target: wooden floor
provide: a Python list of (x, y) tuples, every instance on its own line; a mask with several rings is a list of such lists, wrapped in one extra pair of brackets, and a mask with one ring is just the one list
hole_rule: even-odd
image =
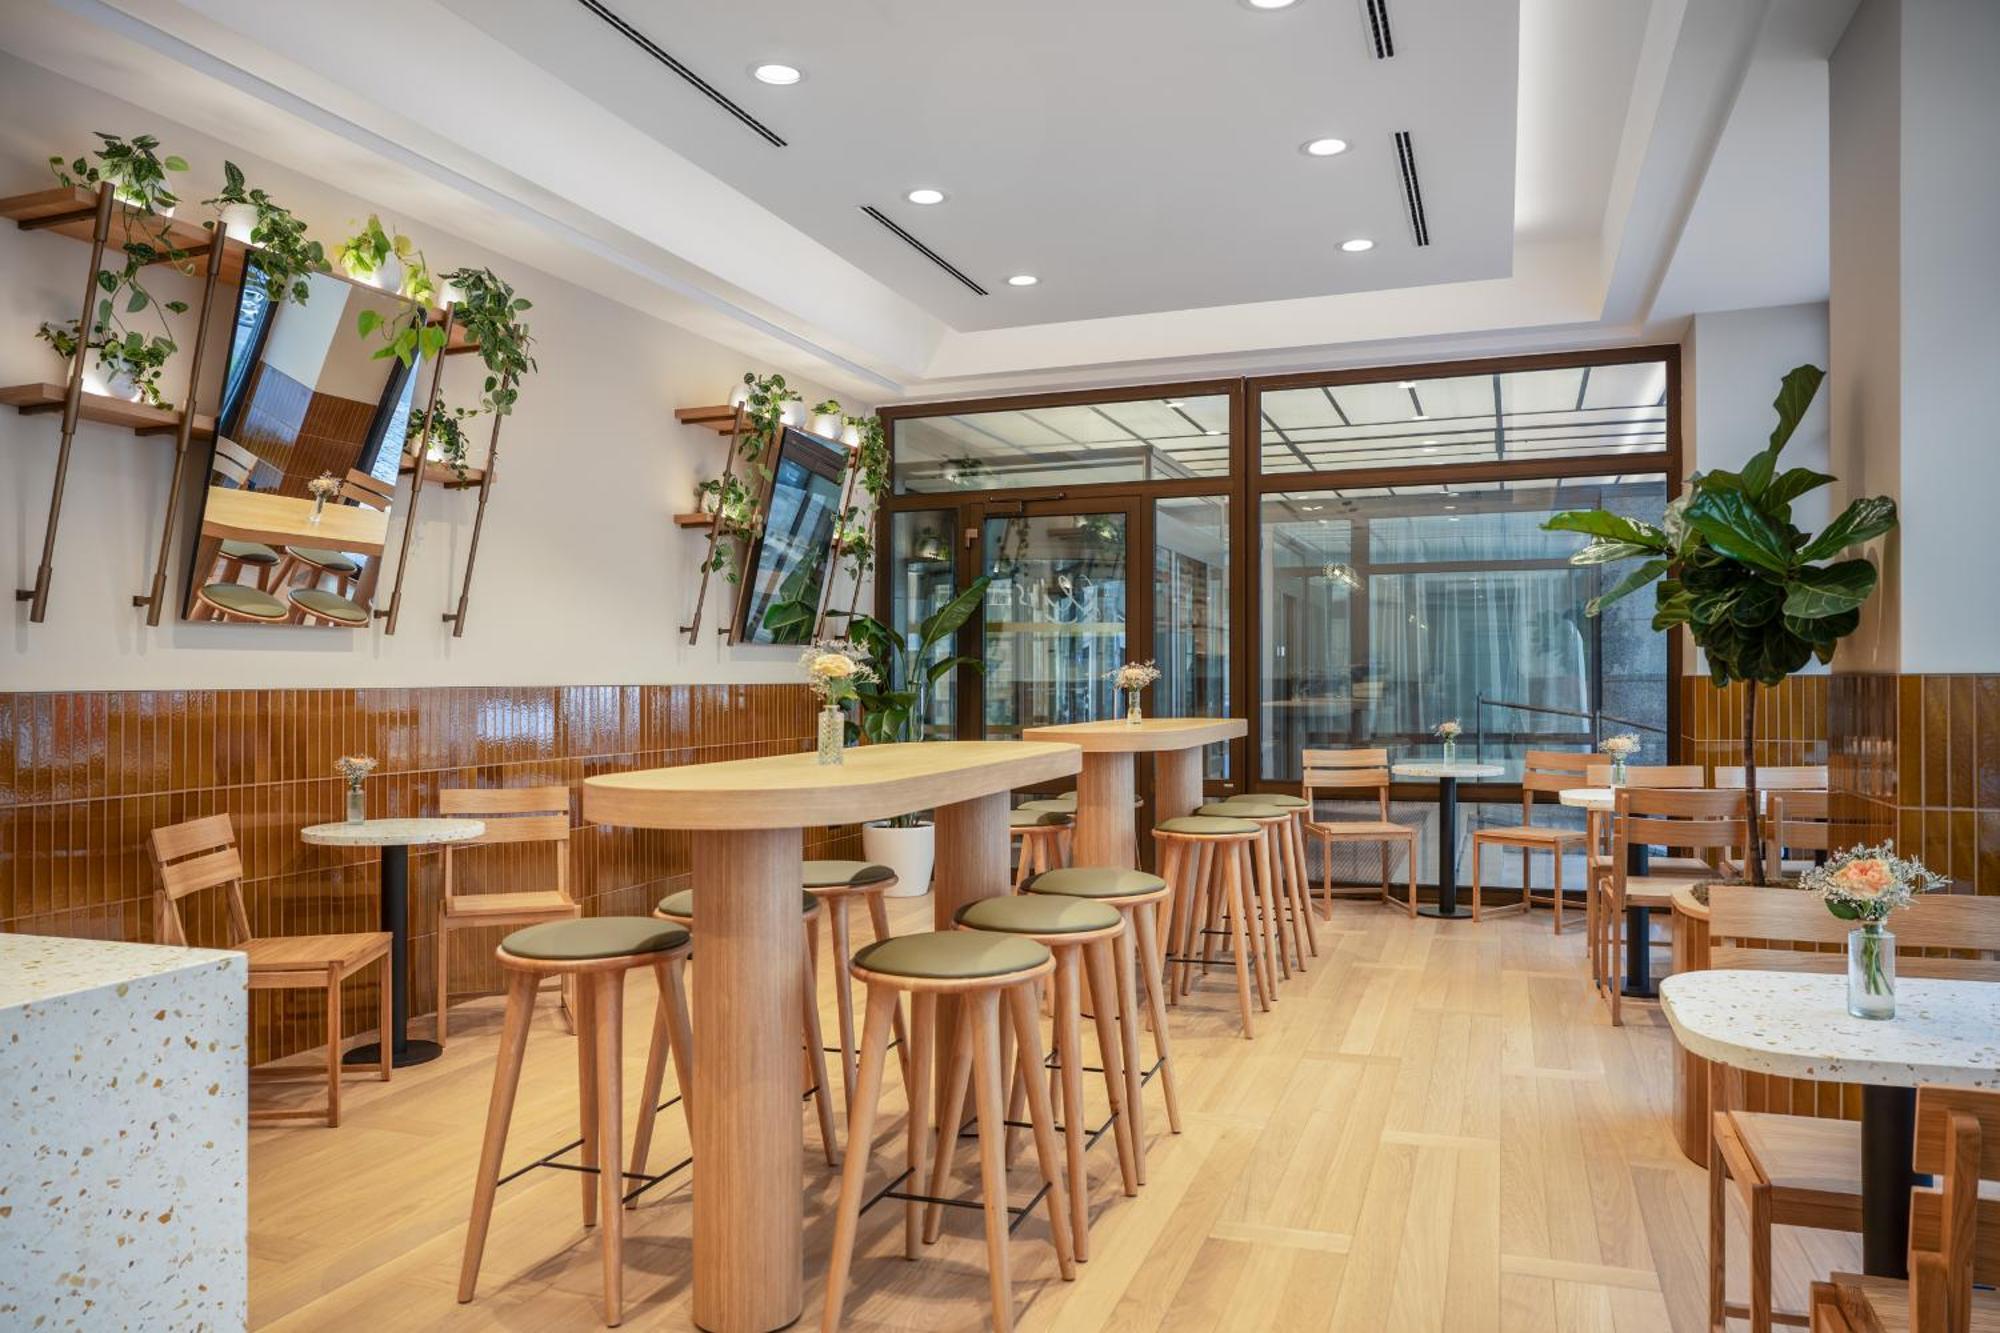
[[(1252, 1043), (1236, 1035), (1234, 989), (1219, 972), (1176, 1015), (1185, 1133), (1168, 1135), (1156, 1088), (1149, 1092), (1150, 1181), (1136, 1199), (1121, 1198), (1109, 1137), (1093, 1153), (1093, 1255), (1073, 1284), (1057, 1280), (1041, 1215), (1024, 1222), (1014, 1240), (1017, 1312), (1024, 1330), (1704, 1330), (1706, 1178), (1677, 1151), (1668, 1126), (1670, 1034), (1653, 1005), (1628, 1005), (1628, 1026), (1613, 1030), (1585, 981), (1581, 930), (1555, 940), (1546, 913), (1443, 924), (1366, 904), (1340, 903), (1311, 970), (1287, 983)], [(382, 1084), (351, 1082), (343, 1127), (260, 1130), (251, 1136), (251, 1308), (255, 1325), (288, 1329), (589, 1328), (599, 1324), (597, 1242), (579, 1226), (578, 1175), (539, 1169), (502, 1189), (477, 1301), (459, 1307), (453, 1293), (498, 1030), (498, 1001), (459, 1004), (446, 1056)], [(978, 1212), (954, 1212), (943, 1241), (918, 1263), (904, 1262), (894, 1203), (864, 1217), (848, 1328), (941, 1331), (984, 1328), (987, 1302)], [(689, 1186), (652, 1191), (628, 1222), (626, 1328), (689, 1328)], [(550, 997), (539, 1007), (509, 1149), (511, 1167), (576, 1137), (575, 1058)], [(1777, 1254), (1779, 1306), (1800, 1309), (1807, 1276), (1859, 1263), (1855, 1239), (1781, 1230)], [(836, 1181), (807, 1122), (806, 1325), (816, 1325)], [(626, 1088), (638, 1085), (648, 1024), (629, 1024)], [(878, 1136), (878, 1175), (900, 1151), (901, 1119), (893, 1114)], [(659, 1152), (685, 1153), (678, 1109), (660, 1116)], [(897, 930), (928, 925), (926, 899), (894, 903)], [(650, 981), (633, 980), (627, 1014), (650, 1017)], [(902, 1108), (893, 1065), (885, 1087), (885, 1116)], [(970, 1147), (960, 1157), (958, 1188), (976, 1188)], [(1744, 1273), (1739, 1229), (1731, 1273)]]

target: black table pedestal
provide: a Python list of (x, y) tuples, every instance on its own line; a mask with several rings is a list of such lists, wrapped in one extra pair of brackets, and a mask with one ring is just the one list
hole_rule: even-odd
[(1456, 874), (1456, 838), (1458, 822), (1457, 797), (1457, 779), (1449, 776), (1439, 777), (1439, 807), (1440, 841), (1439, 845), (1437, 903), (1418, 906), (1419, 915), (1439, 919), (1470, 919), (1470, 913), (1459, 911)]
[[(392, 991), (393, 1067), (400, 1068), (429, 1062), (441, 1055), (442, 1047), (430, 1040), (411, 1040), (406, 1033), (409, 1008), (408, 918), (408, 848), (404, 845), (383, 845), (380, 852), (381, 928), (393, 935), (389, 960)], [(380, 1061), (379, 1043), (372, 1043), (347, 1051), (342, 1063), (352, 1066), (377, 1066)]]
[(1917, 1181), (1913, 1168), (1916, 1093), (1913, 1088), (1871, 1085), (1862, 1087), (1862, 1200), (1863, 1270), (1867, 1275), (1901, 1279), (1907, 1277), (1910, 1195)]
[[(1651, 911), (1643, 906), (1627, 906), (1626, 911), (1626, 974), (1621, 993), (1628, 998), (1657, 999), (1657, 990), (1651, 975)], [(1650, 848), (1642, 844), (1631, 844), (1627, 850), (1627, 873), (1636, 877), (1649, 874)]]

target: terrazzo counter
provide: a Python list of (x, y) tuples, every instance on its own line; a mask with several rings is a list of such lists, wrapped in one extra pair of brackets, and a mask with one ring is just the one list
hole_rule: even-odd
[(243, 955), (230, 952), (0, 933), (0, 1327), (241, 1328), (247, 1320), (247, 971)]

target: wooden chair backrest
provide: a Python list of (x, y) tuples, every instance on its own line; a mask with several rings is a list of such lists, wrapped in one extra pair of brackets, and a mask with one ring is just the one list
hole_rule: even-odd
[(2000, 1180), (2000, 1092), (1926, 1086), (1918, 1088), (1914, 1170), (1937, 1178), (1936, 1183), (1911, 1192), (1911, 1328), (1960, 1333), (1970, 1329), (1970, 1304), (1973, 1284), (1991, 1285), (2000, 1280), (2000, 1199), (1980, 1197), (1980, 1182)]
[(392, 484), (382, 482), (371, 474), (355, 469), (349, 469), (339, 491), (339, 497), (342, 501), (378, 510), (386, 510), (390, 506), (394, 488)]
[[(1828, 769), (1825, 765), (1770, 766), (1758, 765), (1758, 787), (1763, 791), (1827, 789)], [(1714, 771), (1713, 786), (1719, 789), (1743, 789), (1746, 785), (1746, 771), (1742, 765), (1718, 765)]]
[(1765, 804), (1767, 861), (1770, 875), (1780, 874), (1785, 851), (1831, 852), (1833, 831), (1830, 819), (1830, 796), (1825, 790), (1775, 790)]
[(237, 442), (226, 437), (218, 437), (215, 441), (210, 473), (241, 488), (246, 488), (260, 460), (252, 451)]
[[(1701, 765), (1661, 765), (1657, 766), (1629, 766), (1622, 786), (1643, 789), (1701, 789), (1708, 786)], [(1587, 768), (1585, 786), (1600, 787), (1611, 785), (1611, 765), (1597, 759)]]
[(1524, 756), (1522, 782), (1524, 809), (1532, 800), (1532, 792), (1558, 792), (1588, 785), (1587, 774), (1594, 764), (1602, 763), (1598, 756), (1583, 752), (1529, 750)]
[[(1844, 954), (1799, 948), (1842, 943), (1855, 923), (1835, 917), (1817, 896), (1800, 890), (1716, 884), (1709, 887), (1710, 967), (1831, 972), (1845, 969)], [(2000, 957), (2000, 898), (1944, 893), (1919, 894), (1909, 907), (1894, 914), (1888, 923), (1899, 944), (1898, 971), (1910, 976), (2000, 980), (2000, 961), (1918, 956), (1905, 950), (1945, 948)]]
[(1381, 818), (1387, 819), (1390, 776), (1388, 751), (1382, 747), (1345, 750), (1305, 749), (1302, 756), (1303, 768), (1302, 796), (1309, 804), (1309, 812), (1320, 797), (1316, 793), (1322, 790), (1350, 794), (1338, 795), (1332, 799), (1363, 799), (1361, 792), (1371, 789), (1377, 794)]
[(1614, 872), (1621, 886), (1626, 874), (1628, 844), (1699, 850), (1739, 850), (1747, 842), (1746, 793), (1705, 790), (1636, 788), (1627, 786), (1615, 790)]
[(570, 822), (570, 790), (562, 784), (527, 788), (445, 788), (438, 793), (441, 815), (479, 817), (485, 824), (485, 831), (479, 838), (445, 846), (445, 897), (459, 896), (454, 864), (457, 856), (472, 847), (520, 843), (553, 843), (557, 891), (569, 899), (568, 877)]
[(243, 870), (229, 815), (218, 814), (154, 830), (149, 838), (149, 850), (158, 883), (156, 902), (159, 943), (183, 946), (189, 944), (179, 910), (180, 900), (193, 893), (220, 886), (226, 889), (231, 946), (253, 939), (241, 892)]

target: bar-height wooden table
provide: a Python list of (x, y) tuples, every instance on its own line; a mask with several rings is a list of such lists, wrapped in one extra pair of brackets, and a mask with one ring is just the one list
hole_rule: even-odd
[(1189, 815), (1203, 803), (1202, 750), (1206, 745), (1247, 735), (1245, 719), (1146, 718), (1135, 724), (1120, 720), (1029, 727), (1022, 732), (1023, 741), (1067, 743), (1083, 748), (1073, 857), (1077, 865), (1138, 868), (1134, 809), (1136, 753), (1154, 755), (1154, 799), (1157, 820)]
[[(700, 925), (700, 980), (692, 1000), (701, 1092), (694, 1098), (694, 1319), (712, 1333), (760, 1333), (789, 1325), (802, 1314), (803, 1128), (798, 1102), (797, 1018), (804, 984), (796, 952), (804, 827), (854, 823), (933, 808), (936, 840), (935, 921), (945, 930), (962, 904), (1009, 891), (1008, 793), (1014, 788), (1078, 774), (1083, 758), (1074, 744), (1003, 742), (931, 742), (853, 748), (840, 765), (820, 765), (811, 753), (597, 776), (584, 781), (584, 816), (605, 825), (691, 830), (695, 912)], [(954, 1029), (940, 1010), (939, 1039)]]

